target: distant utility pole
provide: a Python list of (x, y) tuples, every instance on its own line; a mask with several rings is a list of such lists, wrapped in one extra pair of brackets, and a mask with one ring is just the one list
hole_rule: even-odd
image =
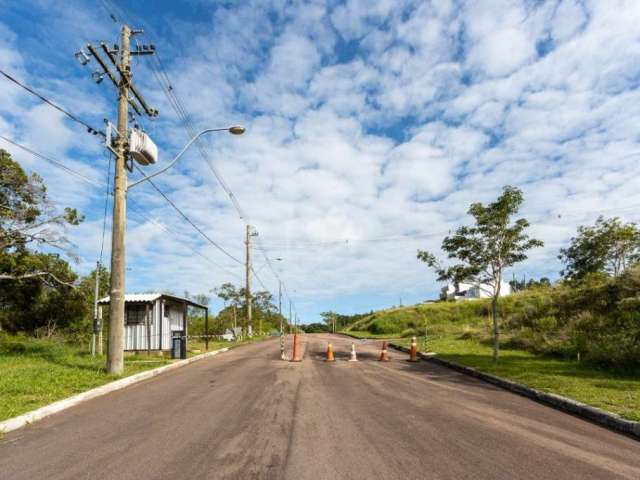
[[(111, 149), (111, 138), (107, 138), (107, 145), (116, 156), (115, 169), (111, 259), (109, 338), (107, 361), (107, 373), (120, 374), (123, 370), (124, 325), (125, 307), (124, 301), (125, 287), (125, 238), (126, 208), (128, 144), (128, 128), (129, 104), (139, 116), (143, 111), (150, 117), (157, 117), (158, 111), (149, 107), (132, 82), (131, 55), (147, 55), (155, 53), (155, 47), (144, 45), (131, 52), (130, 42), (132, 35), (143, 34), (143, 30), (132, 30), (128, 25), (123, 25), (121, 31), (121, 40), (120, 45), (109, 46), (102, 41), (100, 48), (118, 73), (114, 74), (98, 52), (98, 48), (91, 44), (86, 45), (88, 50), (103, 70), (94, 72), (92, 76), (96, 82), (100, 83), (106, 74), (118, 91), (118, 115), (115, 148)], [(84, 65), (89, 62), (89, 57), (81, 50), (75, 56)]]
[(278, 294), (278, 309), (280, 316), (280, 327), (281, 335), (283, 330), (282, 311), (282, 281), (278, 280), (279, 287)]
[(98, 317), (98, 307), (99, 287), (100, 269), (101, 265), (99, 260), (96, 263), (95, 281), (94, 294), (93, 331), (92, 336), (91, 351), (91, 355), (95, 356), (97, 348), (99, 356), (102, 354), (101, 335), (99, 340), (101, 345), (97, 345), (96, 342), (99, 333), (101, 329), (100, 320)]
[(246, 327), (248, 336), (249, 325), (251, 325), (252, 316), (251, 293), (251, 261), (250, 257), (251, 251), (250, 241), (251, 237), (250, 232), (251, 227), (247, 223), (246, 228), (246, 235), (245, 244), (246, 248), (245, 265), (245, 291), (246, 313), (246, 319), (247, 323)]

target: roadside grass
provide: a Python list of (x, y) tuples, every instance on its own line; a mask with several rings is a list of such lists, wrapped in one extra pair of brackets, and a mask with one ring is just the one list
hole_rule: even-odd
[[(122, 376), (110, 375), (106, 373), (105, 366), (106, 359), (105, 355), (92, 357), (87, 351), (87, 347), (67, 342), (62, 339), (38, 339), (22, 335), (15, 335), (0, 334), (0, 421), (13, 417), (123, 377), (171, 363), (171, 359), (154, 354), (125, 355), (125, 368)], [(226, 347), (233, 348), (248, 343), (262, 340), (269, 337), (256, 337), (238, 342), (214, 341), (209, 342), (209, 351)], [(205, 352), (205, 343), (199, 339), (188, 342), (188, 356), (191, 357)]]
[[(92, 357), (83, 347), (67, 343), (60, 339), (37, 339), (24, 336), (0, 335), (0, 420), (10, 418), (59, 400), (115, 380), (120, 377), (107, 374), (105, 370), (105, 356)], [(159, 357), (149, 357), (145, 355), (125, 356), (125, 370), (123, 376), (127, 376), (168, 363), (169, 360)]]
[(400, 334), (396, 333), (396, 334), (390, 333), (392, 334), (374, 334), (368, 331), (354, 331), (350, 330), (345, 332), (340, 332), (345, 333), (349, 335), (364, 339), (396, 339), (401, 338)]
[[(592, 406), (615, 413), (628, 420), (640, 421), (640, 371), (629, 371), (607, 368), (603, 369), (573, 360), (536, 355), (522, 350), (505, 348), (501, 349), (499, 363), (492, 362), (492, 348), (474, 338), (466, 338), (458, 333), (429, 337), (425, 348), (424, 337), (418, 338), (419, 351), (427, 350), (436, 352), (440, 358), (477, 369), (481, 371), (517, 382), (536, 389), (565, 396)], [(411, 339), (402, 339), (398, 343), (408, 346)]]

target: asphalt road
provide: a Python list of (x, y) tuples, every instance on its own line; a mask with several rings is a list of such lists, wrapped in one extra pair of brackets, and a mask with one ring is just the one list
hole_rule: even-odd
[[(343, 479), (581, 479), (640, 479), (640, 442), (626, 437), (436, 365), (405, 362), (406, 355), (390, 350), (391, 363), (377, 362), (380, 342), (356, 341), (360, 362), (347, 362), (351, 339), (342, 336), (306, 335), (304, 360), (298, 364), (280, 361), (277, 339), (242, 347), (93, 400), (6, 435), (0, 442), (0, 479), (245, 479), (258, 478), (304, 480)], [(336, 351), (336, 363), (323, 362), (327, 339), (331, 338)]]

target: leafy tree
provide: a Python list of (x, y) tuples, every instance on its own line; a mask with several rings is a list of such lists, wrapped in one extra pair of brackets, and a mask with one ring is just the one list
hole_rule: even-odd
[(497, 305), (505, 269), (526, 259), (526, 252), (532, 248), (542, 246), (544, 242), (529, 237), (524, 231), (529, 227), (529, 222), (522, 218), (512, 222), (512, 218), (518, 211), (524, 200), (522, 192), (517, 187), (506, 186), (497, 200), (485, 206), (481, 203), (473, 203), (467, 212), (474, 217), (475, 226), (460, 226), (453, 235), (445, 237), (442, 243), (442, 249), (447, 252), (448, 258), (455, 259), (460, 262), (445, 268), (431, 252), (418, 250), (417, 257), (435, 270), (440, 281), (452, 281), (456, 283), (470, 281), (485, 284), (491, 288), (493, 331), (493, 359), (497, 362), (499, 351), (499, 331), (497, 313)]
[[(66, 328), (78, 323), (87, 312), (84, 306), (85, 299), (81, 291), (74, 286), (78, 278), (68, 263), (57, 255), (33, 252), (24, 249), (10, 256), (5, 255), (0, 257), (0, 271), (12, 271), (17, 278), (9, 281), (0, 281), (0, 326), (12, 332), (24, 331), (31, 333), (41, 333), (47, 336), (54, 334), (59, 328)], [(41, 277), (20, 275), (23, 271), (49, 271), (51, 275)]]
[(609, 219), (600, 216), (593, 226), (578, 226), (577, 235), (571, 239), (570, 247), (561, 249), (559, 258), (566, 266), (561, 273), (566, 279), (577, 280), (583, 280), (587, 274), (601, 272), (617, 277), (640, 259), (640, 231), (635, 223), (622, 223), (620, 219), (616, 217)]
[[(326, 331), (328, 331), (332, 332), (338, 328), (336, 325), (337, 317), (338, 319), (338, 314), (334, 312), (330, 311), (326, 312), (322, 312), (320, 315), (325, 323), (327, 327)], [(304, 330), (307, 331), (308, 333), (308, 330)]]
[[(221, 298), (228, 305), (218, 314), (218, 322), (223, 330), (227, 326), (233, 326), (234, 316), (239, 324), (241, 319), (245, 322), (244, 328), (247, 329), (246, 318), (243, 314), (246, 310), (246, 302), (245, 289), (236, 286), (231, 283), (225, 283), (213, 290), (219, 298)], [(281, 315), (277, 313), (277, 309), (273, 302), (273, 297), (271, 293), (267, 291), (252, 292), (251, 298), (252, 304), (252, 315), (254, 322), (262, 322), (263, 330), (275, 329), (279, 329)], [(282, 317), (283, 324), (287, 325), (287, 319)]]
[(539, 280), (531, 279), (527, 281), (524, 279), (520, 280), (512, 279), (509, 283), (513, 292), (517, 292), (522, 291), (533, 288), (546, 287), (550, 287), (551, 283), (550, 279), (546, 277), (541, 277)]
[(47, 246), (71, 255), (71, 244), (64, 235), (67, 226), (79, 224), (83, 219), (74, 208), (65, 208), (61, 213), (49, 201), (46, 188), (41, 177), (34, 173), (27, 175), (18, 163), (13, 160), (7, 151), (0, 149), (0, 256), (0, 260), (5, 268), (0, 271), (0, 280), (18, 280), (32, 278), (45, 278), (65, 284), (65, 280), (59, 277), (51, 270), (46, 268), (50, 264), (43, 256), (29, 256), (27, 248), (31, 246)]
[(306, 333), (326, 333), (331, 331), (331, 328), (328, 324), (324, 323), (312, 323), (307, 325), (303, 325), (302, 328)]

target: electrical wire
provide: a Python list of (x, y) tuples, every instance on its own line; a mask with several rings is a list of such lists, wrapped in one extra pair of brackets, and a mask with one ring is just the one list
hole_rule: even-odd
[(55, 109), (59, 111), (77, 123), (83, 125), (89, 133), (96, 135), (100, 135), (106, 138), (106, 134), (103, 132), (93, 127), (68, 111), (26, 85), (22, 83), (6, 72), (0, 69), (0, 73), (9, 80), (27, 91)]
[[(87, 183), (91, 185), (103, 188), (106, 186), (109, 188), (108, 184), (102, 182), (98, 182), (91, 179), (74, 170), (60, 162), (50, 157), (35, 151), (4, 136), (0, 135), (0, 138), (17, 147), (27, 152), (36, 157), (44, 160)], [(158, 222), (147, 215), (141, 208), (134, 205), (132, 209), (136, 214), (164, 230), (167, 233), (173, 236), (178, 240), (181, 240), (180, 235), (170, 229), (163, 224)], [(213, 265), (238, 279), (242, 279), (238, 274), (229, 270), (192, 247), (187, 242), (182, 242), (182, 244), (204, 259), (208, 261)], [(103, 233), (106, 226), (106, 215), (103, 224)], [(108, 190), (111, 197), (114, 194)], [(131, 198), (130, 203), (135, 203)]]
[(109, 200), (111, 192), (110, 191), (110, 183), (111, 171), (112, 155), (110, 151), (108, 151), (108, 156), (109, 156), (107, 173), (106, 178), (105, 202), (103, 218), (103, 222), (101, 244), (99, 258), (98, 263), (102, 264), (105, 240), (107, 220)]
[(80, 173), (68, 167), (62, 163), (45, 155), (35, 151), (4, 136), (0, 134), (0, 139), (1, 139), (14, 146), (34, 156), (42, 159), (64, 170), (68, 173), (75, 176), (80, 179), (92, 185), (97, 186), (102, 188), (104, 184), (91, 179)]
[[(204, 238), (215, 247), (228, 257), (240, 264), (243, 264), (243, 262), (231, 254), (213, 240), (201, 229), (167, 196), (152, 180), (148, 178), (148, 181), (152, 186), (185, 220)], [(142, 173), (140, 168), (136, 164), (135, 167), (138, 171)]]

